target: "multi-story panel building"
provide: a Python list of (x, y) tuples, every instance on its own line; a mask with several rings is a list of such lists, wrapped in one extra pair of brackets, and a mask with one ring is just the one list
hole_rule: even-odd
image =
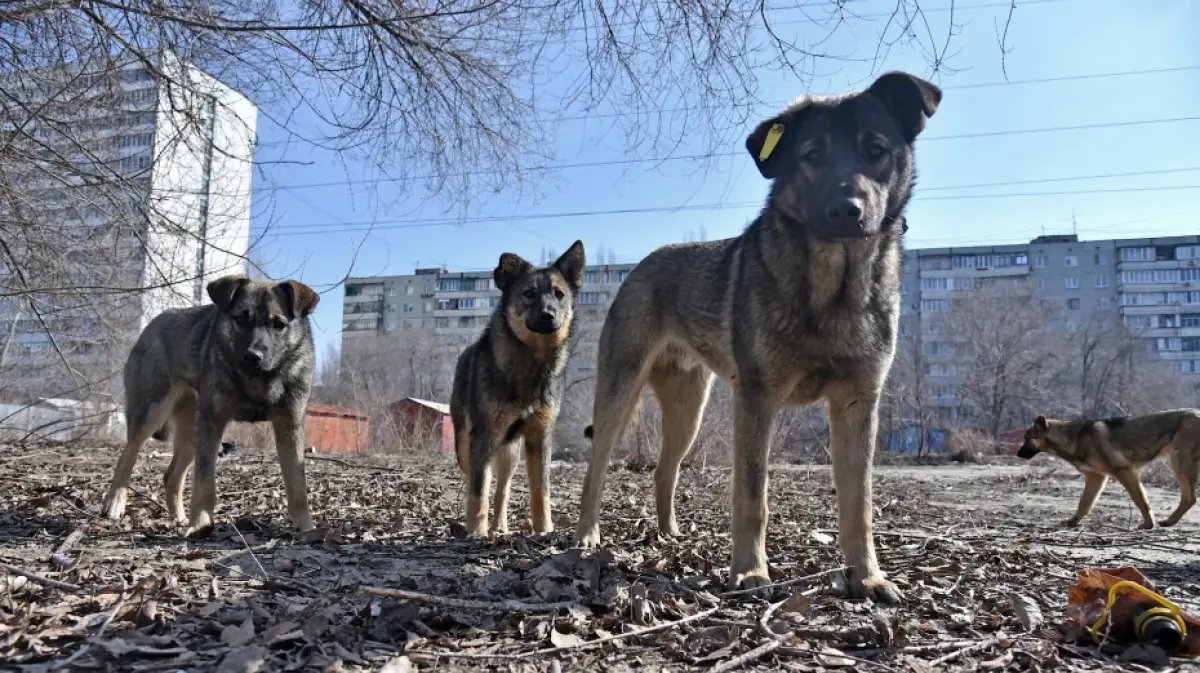
[[(248, 98), (171, 53), (163, 53), (151, 65), (134, 61), (92, 73), (83, 65), (5, 74), (11, 91), (20, 91), (31, 109), (41, 104), (56, 112), (20, 121), (8, 116), (0, 128), (16, 146), (33, 147), (33, 155), (11, 163), (0, 160), (7, 193), (0, 215), (30, 230), (54, 231), (52, 238), (10, 240), (18, 257), (38, 258), (32, 273), (45, 275), (46, 285), (70, 288), (40, 295), (18, 294), (21, 278), (12, 268), (0, 267), (0, 282), (9, 298), (0, 301), (0, 376), (20, 386), (5, 386), (4, 396), (29, 398), (65, 394), (51, 369), (63, 369), (77, 382), (85, 369), (120, 368), (132, 340), (161, 310), (206, 302), (205, 284), (222, 275), (246, 272), (257, 108)], [(91, 381), (107, 373), (95, 371), (81, 377)]]
[[(902, 271), (901, 328), (906, 348), (915, 348), (935, 422), (952, 423), (961, 419), (961, 405), (957, 389), (972, 349), (952, 330), (954, 299), (976, 289), (1008, 285), (1028, 289), (1052, 311), (1054, 329), (1072, 333), (1096, 318), (1123, 320), (1145, 347), (1200, 383), (1200, 237), (1080, 241), (1075, 235), (1041, 236), (1027, 244), (907, 250)], [(501, 295), (493, 286), (490, 272), (451, 273), (433, 268), (417, 275), (351, 280), (347, 285), (344, 349), (353, 348), (354, 339), (363, 334), (388, 335), (399, 329), (385, 319), (391, 305), (377, 299), (389, 283), (407, 283), (421, 277), (432, 304), (433, 323), (421, 312), (419, 324), (431, 328), (441, 346), (456, 352), (478, 337)], [(595, 347), (609, 303), (635, 264), (588, 266), (579, 300), (579, 339), (568, 370), (568, 381), (582, 381), (595, 374)], [(358, 313), (362, 306), (372, 307), (370, 312)]]

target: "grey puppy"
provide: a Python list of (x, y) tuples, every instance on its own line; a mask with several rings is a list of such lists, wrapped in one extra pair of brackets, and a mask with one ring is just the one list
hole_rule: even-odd
[(167, 507), (174, 520), (184, 523), (183, 480), (194, 459), (195, 465), (188, 535), (201, 536), (211, 531), (215, 506), (215, 468), (224, 430), (230, 421), (272, 423), (286, 491), (288, 511), (293, 524), (300, 530), (312, 529), (303, 463), (304, 419), (316, 364), (309, 318), (320, 298), (312, 289), (294, 280), (277, 283), (227, 275), (211, 282), (206, 289), (214, 304), (166, 311), (151, 320), (132, 349), (124, 369), (127, 428), (127, 444), (120, 457), (104, 506), (105, 516), (115, 520), (123, 517), (131, 475), (140, 449), (153, 434), (164, 435), (169, 422), (174, 452), (164, 479)]
[[(536, 533), (552, 532), (549, 491), (550, 442), (562, 400), (564, 371), (575, 324), (575, 310), (586, 264), (584, 245), (577, 240), (554, 264), (540, 270), (514, 253), (503, 253), (493, 274), (496, 287), (502, 291), (501, 301), (479, 340), (466, 348), (457, 361), (450, 406), (455, 433), (457, 459), (467, 485), (465, 513), (468, 533), (478, 535), (506, 533), (509, 486), (518, 461), (517, 450), (523, 441), (529, 486), (532, 527)], [(492, 526), (488, 527), (487, 488), (493, 467), (497, 475)]]
[(850, 595), (897, 603), (903, 595), (879, 570), (872, 538), (872, 465), (880, 393), (894, 356), (899, 316), (902, 216), (915, 180), (913, 143), (941, 102), (939, 88), (905, 73), (887, 73), (861, 93), (801, 99), (779, 115), (760, 124), (745, 143), (763, 177), (774, 181), (762, 214), (736, 239), (661, 247), (640, 263), (621, 287), (605, 320), (599, 345), (593, 445), (584, 485), (576, 539), (584, 546), (598, 546), (600, 503), (608, 462), (640, 400), (643, 387), (649, 383), (662, 408), (663, 445), (655, 476), (658, 525), (663, 534), (678, 535), (674, 501), (679, 466), (695, 439), (714, 372), (731, 383), (735, 391), (731, 587), (757, 588), (770, 582), (765, 547), (769, 444), (778, 409), (825, 400), (831, 429), (833, 471), (839, 511), (839, 541), (849, 568), (846, 585)]

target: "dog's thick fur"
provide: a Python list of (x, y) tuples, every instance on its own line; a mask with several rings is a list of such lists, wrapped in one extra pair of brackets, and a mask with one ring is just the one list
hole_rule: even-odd
[(316, 364), (309, 318), (320, 298), (313, 290), (295, 280), (278, 283), (228, 275), (211, 282), (206, 289), (214, 304), (166, 311), (151, 320), (132, 349), (124, 369), (128, 442), (120, 457), (103, 509), (108, 519), (123, 517), (131, 475), (141, 447), (153, 435), (173, 437), (173, 456), (164, 478), (167, 508), (175, 521), (184, 522), (182, 488), (187, 469), (195, 462), (188, 535), (197, 536), (211, 531), (215, 506), (215, 468), (224, 430), (230, 421), (272, 423), (286, 491), (288, 511), (293, 524), (300, 530), (312, 529), (303, 463), (304, 417)]
[[(777, 409), (825, 400), (829, 414), (841, 544), (848, 566), (848, 592), (890, 602), (900, 601), (900, 591), (879, 571), (871, 533), (872, 460), (880, 391), (894, 356), (899, 314), (902, 214), (915, 180), (913, 141), (940, 104), (940, 89), (904, 73), (888, 73), (863, 92), (834, 97), (801, 99), (776, 118), (762, 122), (745, 143), (763, 176), (774, 180), (762, 214), (736, 239), (661, 247), (637, 266), (621, 287), (603, 325), (599, 348), (592, 451), (584, 485), (577, 540), (586, 547), (600, 543), (598, 517), (607, 464), (648, 382), (662, 407), (663, 446), (655, 474), (658, 523), (663, 534), (678, 535), (673, 503), (679, 466), (693, 444), (714, 373), (733, 384), (735, 395), (731, 586), (757, 587), (769, 582), (765, 544), (769, 442)], [(761, 156), (771, 128), (778, 123), (784, 130), (772, 152)]]
[(1111, 477), (1115, 478), (1128, 492), (1144, 519), (1139, 529), (1152, 529), (1156, 524), (1138, 473), (1141, 469), (1158, 458), (1168, 455), (1181, 492), (1178, 507), (1161, 525), (1174, 526), (1196, 502), (1197, 481), (1200, 476), (1200, 409), (1177, 409), (1133, 417), (1120, 417), (1097, 421), (1061, 421), (1039, 416), (1026, 431), (1023, 444), (1017, 454), (1020, 458), (1029, 459), (1042, 452), (1064, 459), (1078, 470), (1085, 478), (1084, 490), (1076, 512), (1065, 524), (1074, 527), (1089, 513)]
[[(458, 461), (467, 485), (465, 512), (467, 533), (477, 535), (506, 534), (509, 488), (518, 460), (518, 447), (523, 439), (529, 487), (533, 531), (544, 534), (553, 530), (548, 489), (552, 431), (559, 412), (569, 342), (575, 330), (575, 312), (586, 262), (583, 244), (578, 241), (551, 266), (540, 270), (513, 253), (503, 253), (494, 274), (495, 286), (502, 291), (501, 302), (479, 340), (464, 350), (458, 359), (450, 404)], [(488, 526), (487, 490), (493, 468), (496, 474), (492, 526)]]

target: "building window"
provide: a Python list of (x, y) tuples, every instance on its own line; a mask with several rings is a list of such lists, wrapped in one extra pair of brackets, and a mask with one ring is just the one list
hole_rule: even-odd
[(428, 313), (432, 311), (433, 309), (433, 303), (431, 302), (425, 302), (424, 305), (424, 312)]
[(1037, 290), (1046, 290), (1048, 284), (1046, 278), (1037, 278)]
[(1106, 253), (1102, 252), (1096, 252), (1094, 255), (1094, 264), (1098, 266), (1103, 266), (1107, 265), (1107, 257)]
[(920, 308), (922, 312), (942, 312), (948, 310), (948, 300), (944, 299), (927, 299), (920, 302)]
[(1064, 262), (1065, 266), (1070, 267), (1078, 267), (1078, 257), (1075, 255), (1068, 255), (1064, 257)]
[(414, 288), (412, 285), (408, 285), (405, 289), (405, 292), (406, 296), (412, 296), (414, 292)]
[(1188, 246), (1181, 246), (1176, 249), (1176, 259), (1181, 260), (1191, 260), (1200, 259), (1200, 245), (1192, 245)]
[(437, 299), (437, 310), (457, 310), (459, 307), (459, 299)]
[(1043, 256), (1038, 256), (1035, 261), (1035, 268), (1046, 268), (1048, 263), (1047, 257)]
[(1180, 317), (1180, 325), (1183, 327), (1200, 327), (1200, 314), (1196, 314), (1182, 314)]
[(584, 292), (580, 294), (579, 302), (582, 304), (602, 304), (607, 298), (607, 293), (599, 292)]
[(450, 326), (450, 322), (449, 318), (440, 317), (436, 319), (436, 327), (441, 328), (447, 328)]
[(1183, 282), (1193, 282), (1200, 281), (1200, 268), (1188, 268), (1180, 270), (1180, 280)]
[(476, 308), (476, 298), (470, 297), (472, 298), (460, 298), (458, 301), (458, 309), (471, 309)]
[(1017, 254), (1014, 259), (1014, 265), (1019, 266), (1028, 266), (1028, 256), (1024, 254)]
[(1077, 289), (1080, 287), (1079, 278), (1075, 276), (1065, 277), (1065, 289)]
[(1108, 297), (1101, 297), (1098, 301), (1098, 308), (1102, 309), (1106, 309), (1110, 308), (1110, 301)]
[(1080, 306), (1080, 300), (1077, 298), (1072, 298), (1067, 300), (1067, 306), (1068, 310), (1079, 310)]
[(1153, 247), (1133, 247), (1129, 248), (1119, 248), (1119, 258), (1121, 262), (1155, 261), (1155, 251)]
[(458, 328), (469, 328), (473, 326), (474, 322), (474, 318), (471, 316), (461, 316), (458, 320)]
[(585, 271), (584, 276), (584, 284), (596, 284), (600, 282), (600, 272), (592, 270), (594, 271)]
[(455, 278), (451, 279), (440, 279), (438, 282), (438, 289), (441, 291), (459, 291), (461, 286), (460, 279)]
[(1078, 332), (1078, 323), (1071, 321), (1066, 321), (1066, 332), (1073, 334)]
[(908, 286), (907, 282), (902, 281), (901, 284), (901, 293), (903, 294), (907, 294), (908, 290)]
[(929, 291), (948, 290), (948, 278), (923, 278), (921, 281), (921, 289), (924, 291)]
[(1094, 278), (1094, 288), (1105, 288), (1109, 287), (1109, 277), (1106, 275), (1095, 275)]

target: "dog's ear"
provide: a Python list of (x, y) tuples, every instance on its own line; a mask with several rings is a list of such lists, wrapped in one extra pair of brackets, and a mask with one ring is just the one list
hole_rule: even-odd
[(1038, 416), (1034, 422), (1034, 427), (1040, 431), (1044, 431), (1048, 429), (1048, 425), (1047, 420), (1044, 416)]
[(586, 264), (586, 257), (583, 243), (577, 240), (565, 253), (556, 260), (553, 266), (563, 274), (576, 290), (581, 289), (583, 282), (584, 271)]
[(246, 275), (229, 275), (214, 280), (207, 285), (207, 293), (215, 305), (223, 312), (228, 312), (231, 308), (238, 291), (250, 281)]
[(870, 87), (867, 92), (881, 101), (897, 124), (906, 141), (911, 143), (924, 128), (926, 118), (934, 116), (942, 97), (941, 89), (929, 82), (903, 72), (889, 72), (879, 77)]
[(779, 142), (787, 130), (783, 122), (783, 115), (761, 122), (746, 140), (746, 148), (753, 158), (756, 166), (764, 178), (771, 179), (778, 177), (781, 164), (780, 153), (776, 151)]
[(293, 320), (304, 318), (312, 314), (319, 303), (321, 297), (314, 290), (300, 282), (292, 280), (287, 280), (278, 285), (288, 299), (291, 309), (291, 316)]
[(494, 281), (498, 290), (505, 291), (519, 278), (532, 268), (531, 264), (519, 256), (513, 253), (503, 253), (499, 259), (498, 265), (494, 271)]

